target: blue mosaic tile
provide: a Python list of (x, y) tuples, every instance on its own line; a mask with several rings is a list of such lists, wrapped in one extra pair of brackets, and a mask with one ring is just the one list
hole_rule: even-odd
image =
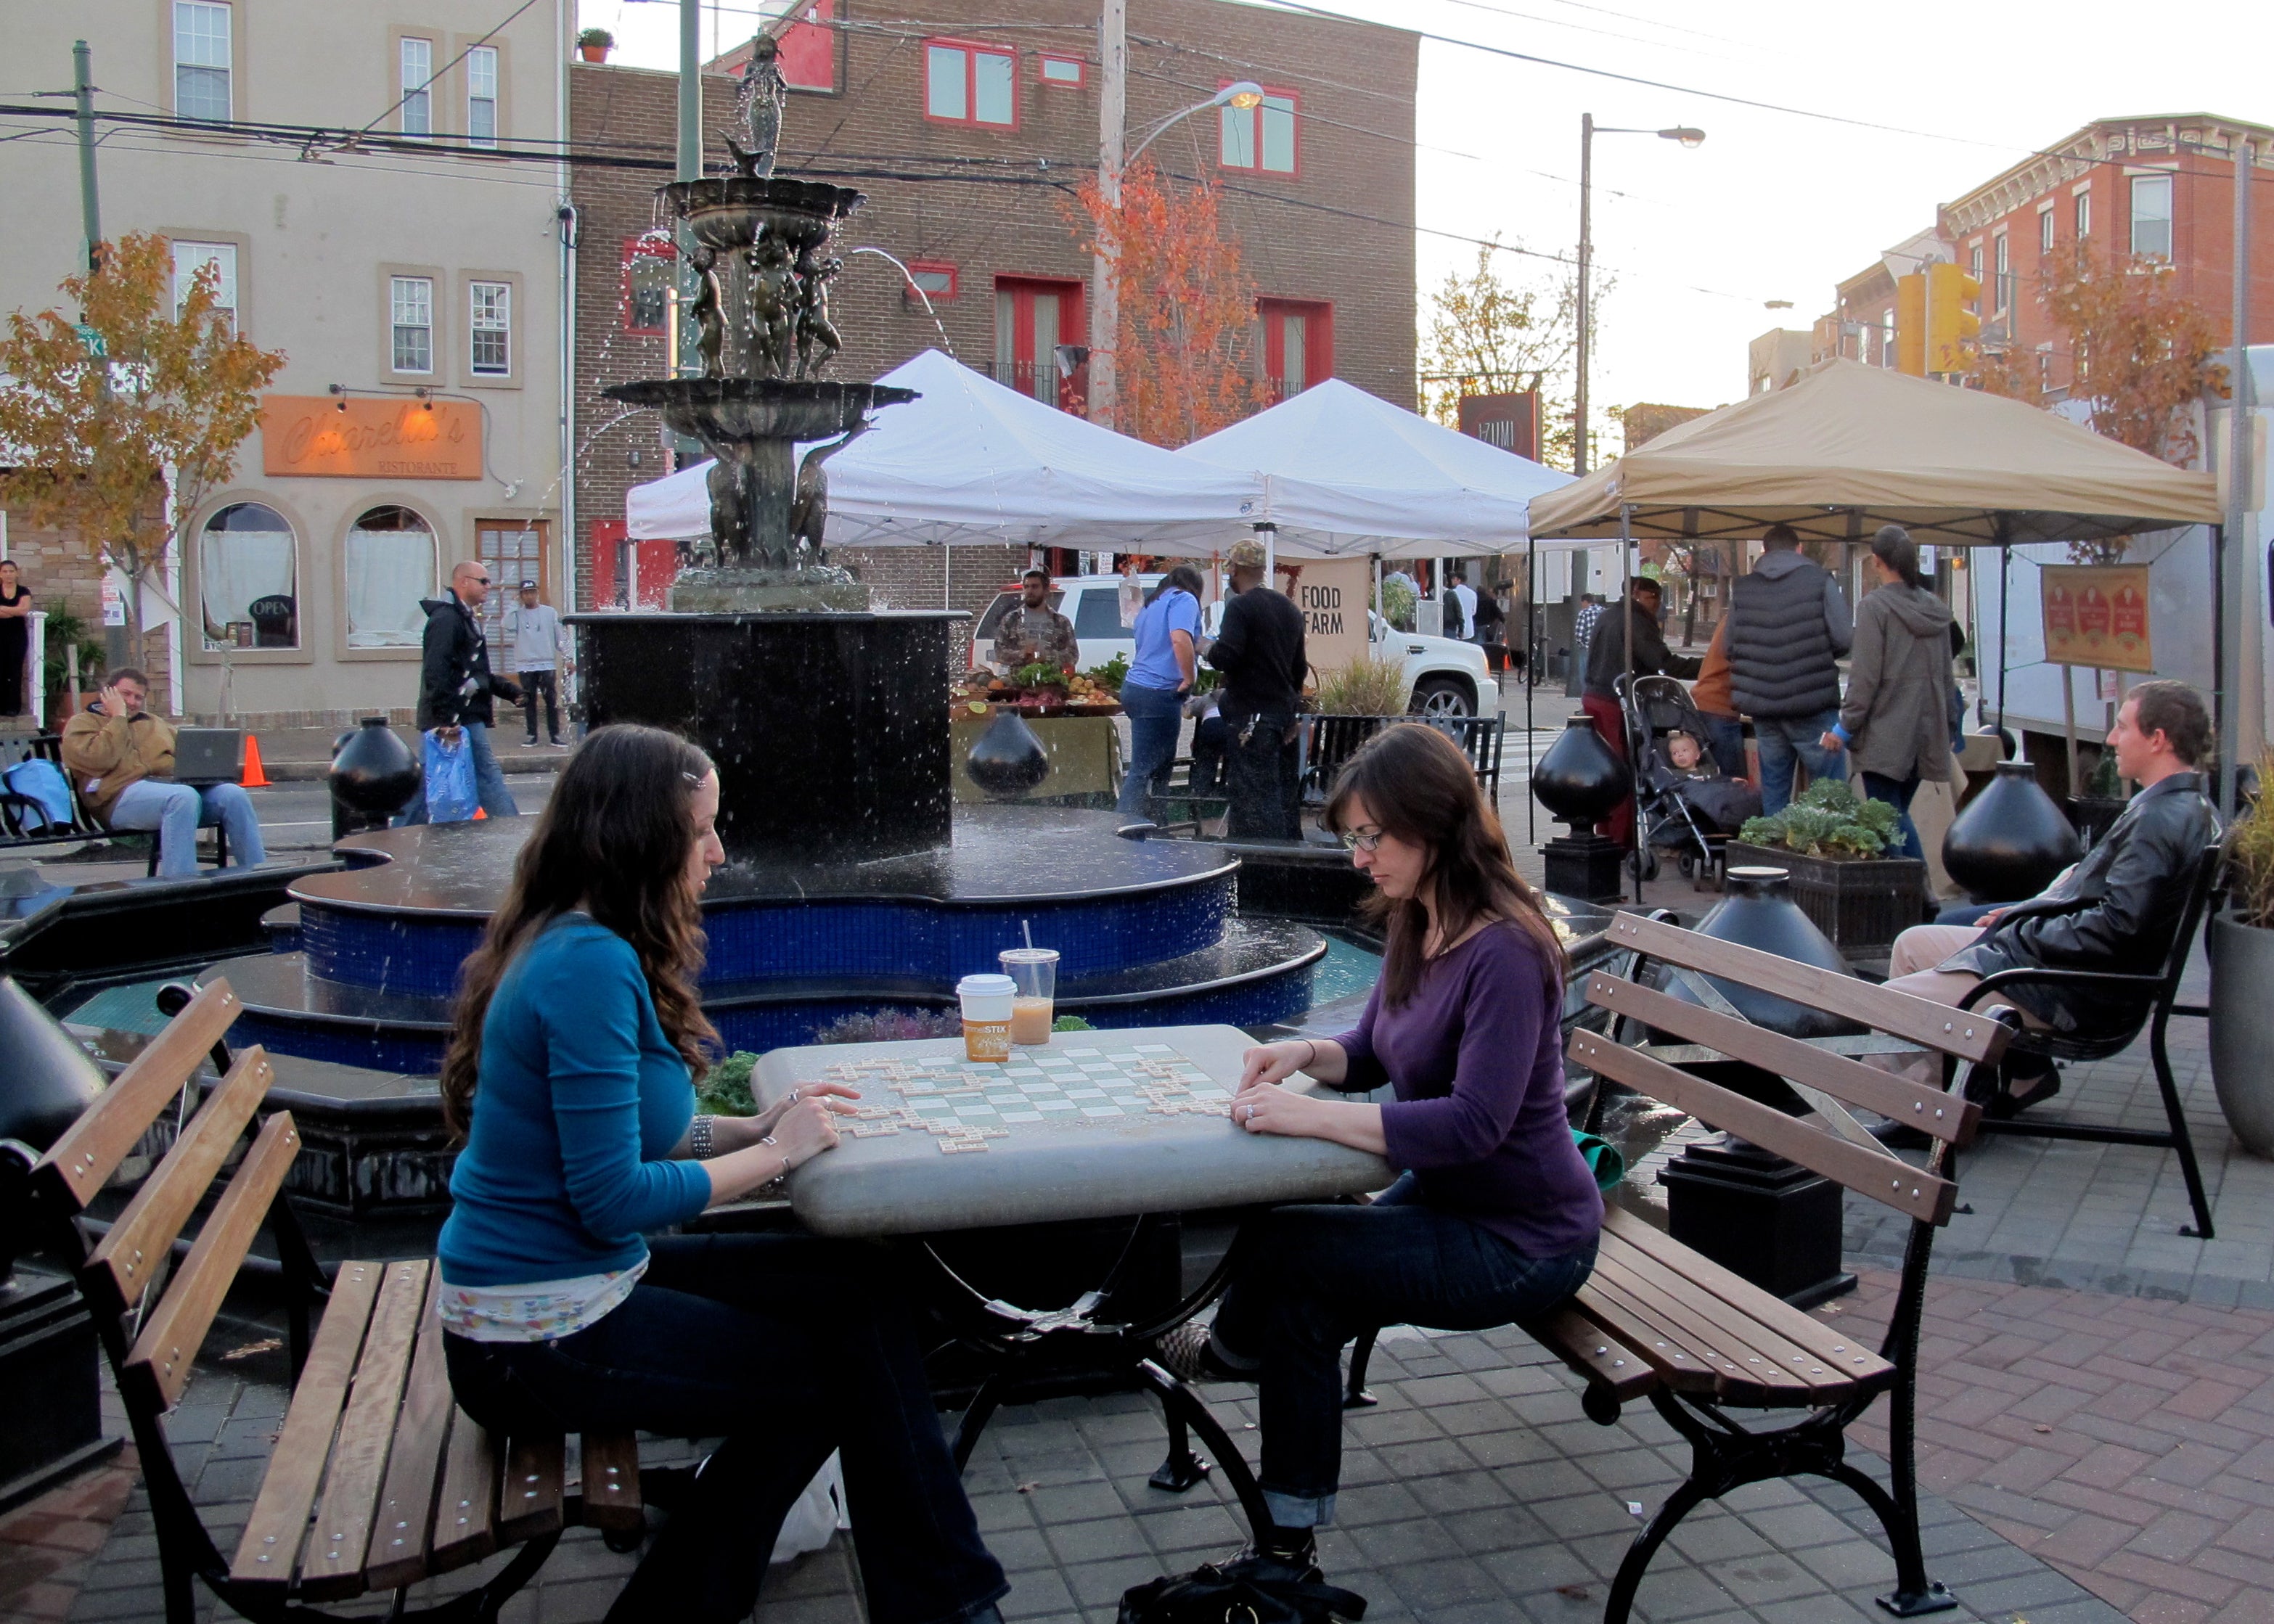
[(391, 993), (446, 997), (456, 991), (460, 966), (479, 944), (482, 924), (463, 921), (334, 908), (304, 902), (298, 935), (310, 972), (323, 980)]

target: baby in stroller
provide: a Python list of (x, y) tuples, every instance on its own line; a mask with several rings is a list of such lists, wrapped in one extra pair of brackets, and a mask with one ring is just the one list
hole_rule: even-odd
[[(1758, 788), (1743, 779), (1725, 778), (1706, 747), (1706, 729), (1682, 684), (1674, 679), (1654, 675), (1638, 678), (1630, 691), (1627, 713), (1633, 758), (1638, 762), (1637, 795), (1640, 850), (1674, 853), (1684, 875), (1702, 861), (1710, 864), (1721, 846), (1763, 807)], [(1654, 870), (1655, 858), (1643, 860)]]

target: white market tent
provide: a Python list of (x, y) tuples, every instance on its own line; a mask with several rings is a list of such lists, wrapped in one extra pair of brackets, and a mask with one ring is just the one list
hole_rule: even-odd
[(1505, 553), (1528, 542), (1527, 506), (1532, 499), (1572, 483), (1572, 477), (1439, 425), (1339, 380), (1329, 379), (1262, 412), (1181, 448), (1178, 460), (1258, 476), (1264, 485), (1264, 519), (1276, 527), (1276, 546), (1284, 555), (1317, 557), (1374, 554), (1406, 559)]
[[(1208, 553), (1225, 547), (1262, 517), (1262, 483), (1254, 476), (1193, 462), (1109, 430), (997, 383), (936, 350), (928, 350), (877, 381), (918, 390), (920, 399), (877, 411), (871, 429), (828, 461), (827, 545), (875, 546), (990, 542), (1142, 553)], [(634, 540), (697, 537), (709, 534), (709, 461), (631, 490), (627, 500), (628, 532)]]

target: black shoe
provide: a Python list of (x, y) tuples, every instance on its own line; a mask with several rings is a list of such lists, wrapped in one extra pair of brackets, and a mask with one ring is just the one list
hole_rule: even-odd
[(2038, 1062), (2032, 1056), (2021, 1064), (2044, 1068), (2023, 1071), (2009, 1060), (2001, 1069), (2001, 1088), (1985, 1105), (1985, 1115), (1994, 1120), (2006, 1120), (2059, 1094), (2061, 1084), (2058, 1067), (2049, 1061)]

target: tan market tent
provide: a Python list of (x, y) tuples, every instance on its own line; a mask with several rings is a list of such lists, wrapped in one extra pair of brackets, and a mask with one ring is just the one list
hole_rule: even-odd
[(2105, 538), (2197, 523), (2218, 525), (2224, 518), (2211, 474), (2176, 468), (2025, 403), (1835, 358), (1809, 368), (1793, 386), (1748, 399), (1682, 425), (1571, 485), (1532, 499), (1530, 530), (1537, 538), (1758, 538), (1769, 523), (1787, 523), (1811, 540), (1865, 542), (1881, 524), (1901, 523), (1923, 544), (1999, 546)]

